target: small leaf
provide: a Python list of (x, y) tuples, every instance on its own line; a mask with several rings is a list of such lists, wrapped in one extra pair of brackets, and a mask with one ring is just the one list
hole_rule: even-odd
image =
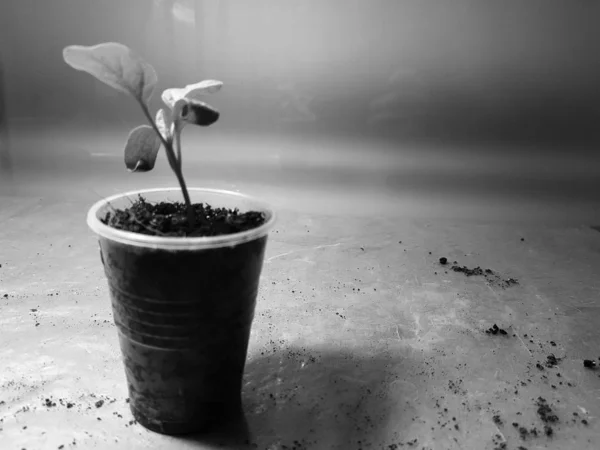
[(205, 80), (198, 83), (190, 85), (187, 85), (184, 89), (186, 92), (184, 96), (187, 99), (194, 100), (198, 100), (202, 95), (211, 94), (215, 93), (221, 90), (223, 84), (221, 81), (213, 80)]
[(177, 102), (176, 107), (180, 112), (179, 115), (182, 120), (188, 123), (201, 126), (209, 126), (216, 122), (220, 118), (220, 113), (215, 109), (206, 103), (196, 100), (190, 100), (184, 99)]
[(161, 97), (166, 106), (173, 110), (175, 104), (177, 100), (182, 99), (184, 95), (183, 93), (183, 89), (175, 88), (170, 88), (163, 91)]
[(176, 102), (184, 98), (191, 100), (198, 100), (203, 95), (215, 93), (219, 91), (224, 86), (222, 82), (215, 80), (205, 80), (194, 84), (188, 85), (183, 88), (171, 88), (164, 91), (161, 97), (163, 101), (169, 108), (173, 109)]
[(166, 113), (164, 109), (160, 108), (156, 115), (156, 124), (163, 137), (166, 141), (170, 141), (172, 138), (171, 128), (173, 123), (170, 114)]
[(130, 94), (139, 101), (147, 104), (153, 93), (158, 79), (154, 68), (126, 46), (120, 43), (108, 42), (90, 46), (72, 45), (64, 48), (63, 57), (66, 63), (75, 69), (89, 73), (102, 82), (122, 92)]
[(160, 138), (156, 133), (153, 128), (147, 125), (141, 125), (132, 130), (128, 137), (125, 149), (125, 164), (128, 170), (132, 172), (145, 172), (153, 170), (160, 146)]

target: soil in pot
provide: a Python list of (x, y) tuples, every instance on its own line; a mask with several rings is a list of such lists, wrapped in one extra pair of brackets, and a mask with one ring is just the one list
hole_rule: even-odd
[(106, 225), (116, 229), (154, 236), (181, 237), (205, 237), (226, 235), (250, 230), (261, 226), (266, 220), (265, 213), (253, 211), (242, 213), (237, 209), (215, 208), (208, 204), (202, 203), (191, 204), (194, 210), (196, 223), (191, 227), (188, 220), (186, 204), (179, 202), (171, 202), (149, 203), (140, 195), (127, 209), (111, 209), (101, 221)]

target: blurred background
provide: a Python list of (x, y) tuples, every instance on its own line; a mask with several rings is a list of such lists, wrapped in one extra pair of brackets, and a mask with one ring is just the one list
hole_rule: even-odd
[(159, 108), (161, 90), (212, 78), (224, 81), (224, 90), (206, 100), (222, 112), (221, 121), (207, 129), (184, 130), (184, 171), (190, 184), (240, 188), (245, 183), (268, 185), (270, 190), (286, 191), (291, 203), (293, 188), (315, 203), (322, 192), (356, 193), (356, 198), (393, 200), (401, 197), (416, 208), (459, 213), (451, 204), (507, 212), (519, 210), (540, 219), (542, 203), (549, 217), (600, 222), (600, 26), (600, 3), (590, 0), (215, 0), (1, 0), (0, 5), (0, 195), (11, 196), (50, 185), (66, 196), (91, 191), (102, 197), (125, 185), (132, 188), (176, 184), (163, 155), (150, 174), (127, 174), (121, 151), (130, 128), (145, 122), (134, 101), (63, 63), (62, 49), (69, 44), (91, 45), (114, 40), (132, 47), (156, 68), (160, 79), (152, 108)]

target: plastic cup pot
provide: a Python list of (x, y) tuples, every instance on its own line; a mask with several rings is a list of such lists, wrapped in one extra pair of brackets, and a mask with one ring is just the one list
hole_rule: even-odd
[(98, 235), (101, 258), (108, 283), (114, 320), (118, 332), (128, 387), (131, 411), (135, 419), (146, 428), (164, 434), (184, 434), (201, 432), (241, 411), (242, 380), (268, 234), (275, 221), (275, 213), (268, 205), (252, 197), (229, 191), (196, 188), (188, 190), (192, 203), (204, 203), (213, 207), (263, 212), (267, 220), (255, 229), (229, 235), (189, 238), (153, 236), (119, 230), (103, 224), (100, 219), (113, 209), (126, 209), (140, 193), (150, 203), (180, 200), (180, 188), (135, 191), (113, 196), (98, 202), (88, 211), (87, 224)]

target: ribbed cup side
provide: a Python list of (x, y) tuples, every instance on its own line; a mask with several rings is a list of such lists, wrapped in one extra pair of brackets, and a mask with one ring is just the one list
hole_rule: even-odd
[[(196, 301), (182, 303), (171, 301), (167, 302), (140, 298), (121, 291), (113, 286), (109, 287), (115, 324), (123, 335), (136, 342), (164, 349), (177, 349), (190, 348), (200, 345), (223, 348), (235, 333), (243, 332), (250, 327), (253, 319), (258, 286), (254, 284), (249, 292), (241, 292), (234, 297), (210, 298), (199, 296)], [(219, 304), (238, 303), (238, 309), (219, 308)], [(213, 308), (201, 307), (197, 306), (203, 303), (213, 303)]]
[(231, 248), (227, 247), (189, 251), (162, 250), (131, 246), (100, 238), (101, 252), (107, 278), (115, 323), (118, 329), (126, 372), (132, 410), (138, 421), (152, 430), (168, 434), (196, 432), (217, 416), (240, 405), (242, 380), (267, 236)]

